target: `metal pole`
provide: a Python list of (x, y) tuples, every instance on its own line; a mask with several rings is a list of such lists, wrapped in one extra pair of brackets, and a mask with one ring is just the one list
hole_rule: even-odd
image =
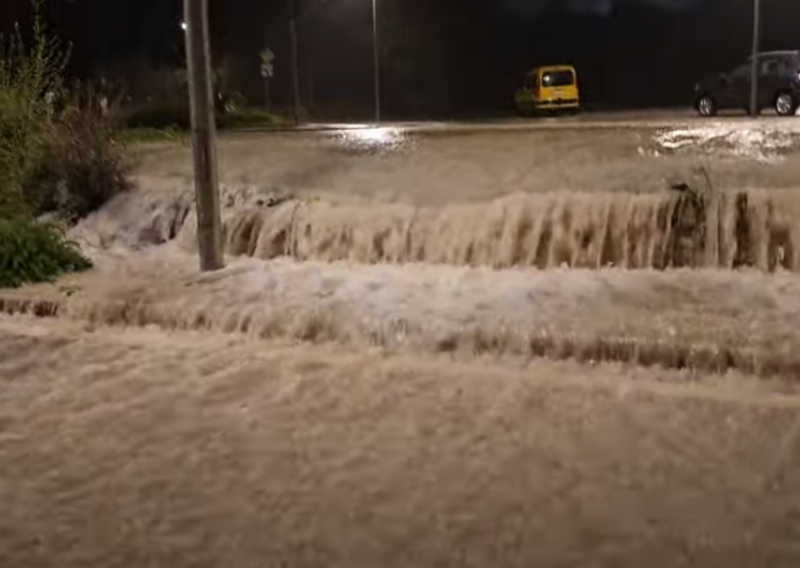
[(381, 122), (381, 101), (380, 78), (380, 53), (379, 34), (378, 21), (377, 0), (372, 0), (373, 30), (373, 51), (374, 63), (375, 119), (377, 123)]
[(292, 55), (292, 82), (294, 110), (294, 118), (295, 124), (299, 124), (301, 111), (299, 80), (298, 43), (294, 0), (288, 0), (290, 32)]
[(214, 111), (208, 24), (208, 0), (184, 0), (190, 105), (191, 109), (192, 143), (195, 180), (199, 254), (201, 271), (215, 271), (224, 267), (219, 193), (215, 142), (216, 130)]
[(759, 89), (759, 68), (758, 55), (760, 48), (760, 37), (761, 27), (760, 23), (761, 17), (761, 4), (760, 0), (754, 0), (753, 34), (752, 57), (751, 86), (750, 101), (750, 112), (751, 116), (757, 116), (759, 109), (759, 103), (758, 99)]

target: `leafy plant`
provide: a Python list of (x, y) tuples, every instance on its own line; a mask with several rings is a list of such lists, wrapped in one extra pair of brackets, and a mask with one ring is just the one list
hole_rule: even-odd
[(7, 42), (0, 41), (0, 287), (16, 287), (26, 283), (50, 281), (66, 273), (88, 269), (93, 265), (66, 236), (65, 229), (53, 224), (36, 222), (34, 214), (53, 212), (72, 221), (96, 210), (117, 193), (128, 189), (130, 169), (122, 148), (115, 143), (109, 120), (90, 101), (87, 109), (80, 97), (71, 98), (60, 78), (68, 56), (55, 41), (46, 35), (40, 15), (44, 0), (32, 0), (35, 8), (32, 42), (26, 47), (19, 31)]
[(26, 46), (19, 30), (0, 46), (0, 217), (7, 218), (25, 213), (29, 205), (23, 186), (26, 179), (42, 160), (53, 131), (55, 102), (62, 96), (61, 74), (67, 59), (67, 53), (61, 50), (57, 42), (45, 34), (41, 16), (42, 0), (33, 0), (34, 10), (33, 38), (30, 47)]
[(77, 245), (67, 240), (61, 229), (53, 224), (41, 223), (28, 219), (19, 218), (10, 220), (0, 220), (0, 288), (15, 288), (27, 283), (51, 282), (63, 274), (85, 270), (92, 267), (91, 261), (82, 254)]
[(97, 210), (117, 194), (127, 191), (131, 188), (129, 176), (132, 167), (121, 145), (114, 140), (113, 131), (109, 120), (97, 112), (70, 107), (62, 114), (54, 126), (51, 139), (46, 145), (43, 157), (25, 184), (25, 193), (38, 214), (56, 212), (73, 222)]

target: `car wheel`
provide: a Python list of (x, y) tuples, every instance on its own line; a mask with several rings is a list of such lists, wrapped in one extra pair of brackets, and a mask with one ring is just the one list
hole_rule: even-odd
[(717, 105), (715, 100), (709, 95), (703, 95), (697, 102), (697, 110), (701, 116), (705, 117), (709, 117), (717, 115)]
[(790, 93), (781, 93), (776, 97), (775, 104), (775, 109), (778, 115), (783, 116), (792, 116), (797, 112), (798, 104), (794, 96)]

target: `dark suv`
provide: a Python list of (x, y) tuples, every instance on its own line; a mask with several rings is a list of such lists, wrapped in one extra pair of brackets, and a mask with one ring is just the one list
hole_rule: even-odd
[[(795, 114), (800, 104), (800, 50), (794, 51), (783, 51), (765, 52), (758, 54), (758, 109), (773, 108), (780, 116), (790, 116)], [(724, 73), (704, 83), (695, 85), (694, 106), (701, 116), (714, 116), (721, 109), (743, 109), (749, 112), (751, 92), (752, 56), (747, 61), (729, 73)]]

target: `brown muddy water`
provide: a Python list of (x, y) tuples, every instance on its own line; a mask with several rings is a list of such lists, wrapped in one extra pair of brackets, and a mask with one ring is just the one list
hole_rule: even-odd
[[(226, 185), (239, 185), (303, 197), (321, 197), (325, 202), (404, 203), (415, 206), (443, 207), (453, 203), (483, 202), (516, 193), (579, 192), (615, 192), (638, 193), (664, 191), (674, 176), (688, 178), (701, 166), (709, 171), (715, 187), (729, 189), (796, 189), (800, 177), (800, 121), (764, 118), (757, 120), (698, 120), (689, 113), (681, 119), (672, 118), (651, 125), (646, 121), (610, 124), (584, 123), (560, 124), (554, 129), (538, 120), (490, 128), (464, 128), (451, 125), (425, 133), (394, 126), (350, 129), (324, 135), (307, 133), (277, 134), (254, 133), (223, 135), (218, 144), (220, 178)], [(148, 145), (136, 149), (141, 175), (191, 185), (192, 167), (190, 148), (173, 144)]]
[[(195, 279), (196, 226), (191, 183), (170, 177), (142, 177), (139, 189), (120, 197), (76, 228), (72, 234), (98, 261), (98, 270), (74, 280), (79, 291), (68, 298), (35, 292), (7, 298), (5, 310), (62, 314), (103, 324), (228, 331), (261, 337), (277, 337), (473, 355), (572, 358), (588, 362), (609, 360), (720, 372), (733, 368), (762, 375), (798, 376), (799, 317), (795, 312), (793, 272), (800, 268), (800, 237), (795, 219), (800, 217), (800, 195), (796, 189), (724, 189), (711, 178), (694, 178), (679, 189), (654, 191), (522, 191), (477, 201), (446, 194), (425, 202), (359, 199), (357, 195), (311, 199), (259, 185), (223, 183), (222, 190), (225, 246), (231, 268), (216, 277)], [(452, 144), (452, 160), (470, 155), (458, 143), (475, 151), (484, 138), (449, 136), (425, 144)], [(368, 172), (385, 158), (371, 154), (371, 143), (391, 147), (393, 140), (365, 140), (358, 156)], [(580, 151), (625, 152), (596, 148), (595, 140), (556, 139)], [(233, 146), (248, 159), (265, 161), (265, 157), (238, 140)], [(390, 157), (421, 151), (402, 144)], [(398, 182), (404, 171), (390, 168), (382, 173)], [(675, 152), (691, 153), (680, 137)], [(315, 148), (308, 149), (308, 167), (313, 169)], [(600, 133), (612, 144), (614, 132)], [(747, 141), (759, 147), (764, 136)]]
[[(353, 128), (326, 134), (297, 133), (292, 135), (242, 134), (219, 139), (227, 253), (269, 260), (283, 255), (303, 260), (406, 264), (418, 262), (464, 266), (552, 268), (556, 267), (645, 269), (754, 267), (764, 271), (800, 269), (797, 220), (800, 210), (800, 127), (795, 120), (727, 120), (701, 121), (671, 117), (658, 126), (635, 120), (614, 126), (582, 121), (560, 125), (515, 124), (473, 130), (446, 125), (425, 133), (401, 126)], [(128, 248), (177, 240), (187, 249), (195, 246), (191, 166), (189, 150), (175, 145), (141, 150), (140, 190), (112, 204), (76, 232), (78, 239), (96, 249), (121, 244)]]
[(156, 328), (179, 331), (208, 331), (246, 336), (257, 340), (284, 339), (317, 344), (331, 343), (426, 355), (443, 353), (458, 359), (492, 358), (513, 361), (543, 358), (576, 360), (589, 364), (612, 361), (721, 374), (734, 370), (766, 377), (777, 376), (795, 383), (800, 377), (800, 283), (793, 273), (767, 274), (756, 271), (691, 270), (653, 271), (562, 269), (553, 270), (470, 268), (428, 264), (372, 265), (353, 263), (229, 258), (225, 270), (208, 274), (197, 274), (196, 256), (170, 245), (137, 252), (122, 251), (102, 257), (94, 271), (62, 279), (57, 285), (40, 285), (0, 295), (0, 312), (32, 314), (88, 322), (93, 326)]
[[(575, 566), (798, 566), (800, 427), (800, 316), (795, 191), (731, 188), (721, 191), (612, 191), (603, 183), (573, 192), (554, 192), (544, 172), (492, 180), (509, 162), (497, 162), (470, 186), (481, 165), (472, 161), (456, 178), (439, 170), (451, 193), (419, 183), (406, 188), (416, 199), (381, 203), (349, 199), (281, 199), (285, 193), (246, 183), (224, 186), (227, 268), (216, 273), (198, 274), (190, 183), (163, 179), (116, 200), (72, 232), (97, 262), (95, 270), (0, 295), (0, 566), (100, 568), (235, 566), (347, 567), (402, 566), (480, 567)], [(320, 172), (316, 179), (354, 182), (370, 186), (376, 178)], [(510, 194), (505, 190), (521, 181), (540, 179), (535, 191)], [(682, 134), (668, 140), (676, 152), (692, 153)], [(393, 181), (424, 180), (425, 163), (414, 175)]]
[[(789, 191), (723, 193), (707, 199), (673, 193), (631, 195), (616, 193), (514, 195), (485, 204), (457, 204), (437, 209), (400, 206), (334, 206), (316, 203), (291, 202), (274, 208), (258, 208), (227, 212), (225, 222), (227, 253), (267, 259), (285, 255), (302, 260), (340, 261), (345, 260), (371, 264), (421, 262), (467, 266), (555, 268), (563, 266), (579, 268), (621, 267), (626, 269), (696, 267), (731, 269), (749, 265), (765, 271), (800, 269), (800, 226), (794, 221), (800, 217), (800, 193)], [(179, 237), (184, 246), (195, 247), (194, 219), (190, 219)]]
[[(264, 260), (285, 256), (305, 260), (406, 264), (419, 262), (463, 266), (552, 268), (556, 267), (645, 269), (753, 267), (766, 272), (800, 269), (800, 193), (796, 190), (766, 190), (703, 192), (671, 191), (641, 194), (590, 192), (559, 192), (511, 195), (484, 203), (456, 203), (438, 208), (393, 203), (375, 204), (349, 204), (275, 197), (245, 186), (231, 186), (223, 189), (225, 248), (231, 256), (249, 256)], [(175, 240), (188, 250), (196, 247), (196, 225), (190, 187), (172, 186), (166, 189), (137, 192), (124, 196), (74, 230), (74, 236), (91, 250), (100, 250), (117, 245), (133, 249)]]
[(214, 566), (315, 568), (436, 567), (446, 568), (613, 567), (795, 567), (800, 562), (798, 504), (800, 485), (799, 403), (797, 395), (778, 395), (744, 377), (730, 377), (711, 384), (686, 386), (684, 373), (606, 365), (540, 362), (512, 369), (491, 362), (459, 364), (445, 358), (391, 357), (370, 350), (249, 340), (233, 335), (97, 327), (61, 320), (47, 321), (0, 317), (0, 566), (11, 568), (197, 568)]

